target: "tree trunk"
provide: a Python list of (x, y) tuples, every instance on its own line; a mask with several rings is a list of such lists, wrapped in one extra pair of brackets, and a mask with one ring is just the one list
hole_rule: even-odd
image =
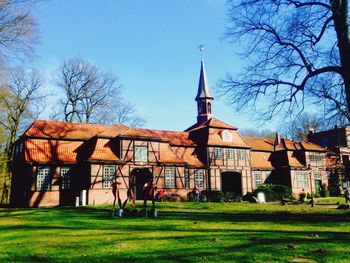
[[(337, 35), (338, 43), (339, 54), (342, 70), (342, 75), (344, 82), (345, 93), (348, 112), (350, 113), (350, 45), (349, 34), (348, 11), (348, 0), (334, 0), (332, 8), (333, 14), (335, 29)], [(350, 117), (348, 117), (348, 121), (350, 122)]]

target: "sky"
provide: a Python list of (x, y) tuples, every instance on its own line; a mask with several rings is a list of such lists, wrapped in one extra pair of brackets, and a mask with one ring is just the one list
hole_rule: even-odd
[[(223, 38), (228, 23), (226, 0), (83, 0), (52, 0), (39, 2), (35, 7), (34, 14), (40, 26), (40, 42), (36, 49), (37, 57), (30, 63), (49, 78), (65, 58), (80, 56), (99, 67), (102, 71), (110, 71), (117, 75), (127, 100), (134, 104), (140, 114), (146, 121), (145, 128), (168, 130), (183, 130), (195, 123), (197, 114), (195, 98), (197, 91), (200, 68), (200, 53), (197, 48), (201, 43), (205, 46), (204, 59), (208, 80), (214, 97), (213, 110), (214, 116), (241, 129), (250, 128), (264, 128), (275, 129), (276, 122), (265, 123), (263, 127), (254, 120), (253, 112), (236, 113), (225, 97), (219, 97), (214, 88), (227, 72), (238, 75), (245, 62), (237, 53), (240, 47)], [(47, 119), (50, 105), (56, 105), (58, 96), (50, 96), (47, 101), (48, 109), (40, 116)], [(53, 94), (57, 93), (51, 82), (47, 82), (46, 87)]]

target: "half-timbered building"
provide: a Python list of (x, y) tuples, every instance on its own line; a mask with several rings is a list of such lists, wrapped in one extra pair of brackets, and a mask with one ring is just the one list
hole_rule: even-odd
[(324, 171), (324, 163), (311, 162), (310, 156), (316, 155), (323, 161), (324, 149), (312, 143), (298, 143), (286, 140), (242, 137), (237, 128), (213, 117), (213, 98), (210, 92), (203, 61), (202, 61), (197, 95), (195, 99), (197, 104), (197, 122), (183, 132), (133, 128), (122, 125), (100, 125), (38, 120), (34, 122), (16, 143), (12, 189), (12, 204), (32, 207), (41, 206), (73, 205), (76, 199), (82, 192), (86, 193), (87, 204), (95, 204), (112, 203), (114, 199), (110, 185), (117, 180), (122, 196), (126, 197), (127, 188), (133, 184), (136, 199), (143, 199), (142, 187), (151, 177), (158, 190), (162, 189), (173, 198), (185, 200), (188, 192), (196, 185), (203, 189), (235, 192), (241, 195), (253, 190), (260, 184), (270, 182), (281, 183), (291, 186), (295, 192), (305, 191), (309, 192), (316, 187), (315, 178), (326, 184), (326, 175)]

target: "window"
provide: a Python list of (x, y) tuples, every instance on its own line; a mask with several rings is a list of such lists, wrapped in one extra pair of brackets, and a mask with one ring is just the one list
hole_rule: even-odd
[(166, 167), (165, 170), (165, 188), (175, 188), (175, 167)]
[(71, 168), (67, 167), (61, 167), (60, 171), (61, 181), (61, 189), (65, 190), (69, 190), (71, 187)]
[(203, 189), (204, 187), (204, 171), (202, 170), (196, 170), (194, 174), (194, 181), (196, 186), (198, 186), (198, 187)]
[(234, 150), (229, 148), (228, 150), (227, 148), (227, 159), (229, 160), (233, 160), (234, 158)]
[(262, 184), (262, 175), (260, 171), (255, 171), (254, 174), (255, 186), (257, 187)]
[(148, 151), (147, 146), (135, 146), (134, 149), (134, 161), (137, 162), (147, 162), (148, 160)]
[(208, 103), (208, 114), (211, 114), (211, 105), (212, 104)]
[(185, 174), (185, 188), (189, 189), (190, 187), (190, 176), (189, 169), (185, 169), (184, 176)]
[(223, 156), (223, 153), (222, 148), (214, 148), (214, 159), (217, 160), (222, 160)]
[(225, 130), (221, 132), (221, 136), (223, 141), (226, 142), (231, 142), (233, 141), (233, 137), (232, 132), (228, 130)]
[(246, 151), (241, 149), (239, 149), (238, 152), (238, 160), (245, 160), (246, 158)]
[(111, 165), (108, 165), (103, 167), (103, 188), (109, 188), (111, 187), (111, 183), (114, 181), (115, 175), (115, 166)]
[(317, 180), (322, 180), (321, 176), (321, 172), (319, 171), (314, 171), (314, 179)]
[(37, 173), (36, 184), (36, 190), (39, 191), (47, 191), (51, 189), (51, 181), (50, 168), (48, 167), (38, 167)]
[(308, 180), (308, 176), (306, 171), (298, 171), (296, 172), (297, 186), (299, 188), (308, 188), (309, 186)]
[(309, 156), (310, 162), (315, 163), (321, 163), (323, 159), (323, 154), (321, 153), (315, 152), (311, 152)]

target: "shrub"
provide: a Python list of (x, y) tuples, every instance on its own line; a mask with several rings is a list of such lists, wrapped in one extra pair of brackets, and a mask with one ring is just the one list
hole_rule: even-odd
[(254, 195), (256, 196), (258, 192), (262, 192), (265, 194), (266, 200), (267, 201), (276, 201), (281, 200), (284, 198), (291, 198), (292, 192), (291, 188), (287, 186), (283, 185), (275, 184), (266, 184), (262, 185), (259, 185), (257, 190), (254, 191)]
[(329, 191), (324, 183), (321, 188), (320, 193), (321, 197), (329, 197)]
[[(214, 202), (238, 202), (241, 200), (241, 196), (237, 193), (231, 192), (224, 192), (216, 190), (206, 191), (208, 190), (203, 190), (200, 195), (201, 201)], [(188, 196), (190, 196), (190, 199), (188, 200), (194, 200), (193, 192), (192, 194), (188, 193)]]
[(306, 198), (306, 193), (305, 192), (301, 192), (300, 194), (299, 192), (299, 201), (304, 202)]

